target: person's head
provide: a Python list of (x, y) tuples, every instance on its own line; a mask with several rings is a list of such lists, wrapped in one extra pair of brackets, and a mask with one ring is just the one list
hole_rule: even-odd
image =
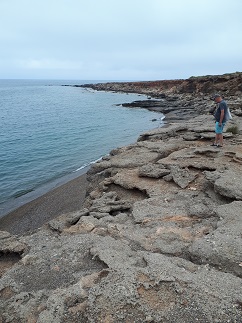
[(213, 100), (217, 103), (221, 102), (222, 100), (222, 98), (220, 94), (216, 94), (213, 96)]

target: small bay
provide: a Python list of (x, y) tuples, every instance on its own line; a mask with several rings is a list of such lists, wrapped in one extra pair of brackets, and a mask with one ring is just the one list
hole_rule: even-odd
[(63, 85), (70, 85), (90, 83), (95, 83), (95, 81), (62, 80), (0, 80), (0, 215), (4, 215), (14, 205), (16, 206), (19, 199), (30, 194), (42, 194), (47, 190), (52, 188), (84, 171), (89, 165), (108, 153), (114, 148), (135, 142), (141, 133), (152, 128), (159, 127), (161, 114), (143, 109), (124, 108), (120, 104), (137, 100), (146, 99), (146, 96), (134, 94), (99, 92), (84, 88)]

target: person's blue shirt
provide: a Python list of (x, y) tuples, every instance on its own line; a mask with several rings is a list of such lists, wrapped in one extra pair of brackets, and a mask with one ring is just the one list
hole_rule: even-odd
[(224, 119), (223, 117), (222, 123), (223, 123), (227, 121), (226, 119), (227, 111), (227, 105), (225, 101), (223, 99), (218, 105), (218, 107), (216, 111), (214, 116), (216, 121), (216, 122), (220, 122), (221, 111), (224, 110)]

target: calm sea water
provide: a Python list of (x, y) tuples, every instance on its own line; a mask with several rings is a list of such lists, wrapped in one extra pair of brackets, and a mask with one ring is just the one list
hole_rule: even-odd
[[(39, 190), (42, 194), (46, 191), (71, 178), (77, 177), (80, 171), (84, 169), (93, 162), (110, 152), (113, 148), (135, 142), (141, 132), (160, 126), (161, 114), (142, 109), (125, 108), (117, 105), (126, 102), (131, 102), (138, 99), (146, 99), (146, 97), (135, 94), (128, 94), (99, 92), (88, 89), (60, 85), (67, 84), (71, 85), (89, 83), (85, 81), (74, 81), (60, 80), (56, 81), (44, 80), (0, 80), (0, 215), (6, 214), (11, 208), (21, 205), (21, 197), (34, 195)], [(90, 84), (96, 81), (89, 81)], [(153, 119), (158, 119), (154, 123)]]

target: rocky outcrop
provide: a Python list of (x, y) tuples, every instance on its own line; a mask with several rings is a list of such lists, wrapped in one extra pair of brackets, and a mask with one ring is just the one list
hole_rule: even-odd
[[(214, 133), (212, 116), (204, 114), (166, 127), (154, 129), (140, 135), (136, 143), (111, 151), (109, 156), (92, 165), (87, 175), (89, 186), (83, 208), (78, 212), (66, 214), (52, 220), (34, 233), (23, 236), (12, 236), (5, 232), (1, 232), (1, 252), (5, 258), (1, 263), (4, 268), (0, 282), (0, 310), (2, 322), (128, 322), (175, 322), (180, 323), (200, 322), (207, 323), (240, 322), (242, 313), (242, 262), (241, 209), (242, 205), (241, 182), (242, 122), (239, 116), (234, 115), (227, 127), (237, 124), (240, 134), (225, 133), (225, 145), (222, 149), (210, 146)], [(12, 253), (18, 256), (6, 266), (7, 258)]]
[(222, 75), (212, 75), (193, 77), (193, 76), (187, 79), (167, 80), (150, 81), (138, 82), (113, 82), (90, 84), (85, 84), (80, 87), (90, 87), (95, 90), (114, 91), (120, 91), (128, 93), (141, 93), (149, 95), (153, 97), (164, 98), (170, 93), (174, 94), (180, 94), (189, 93), (198, 96), (202, 94), (207, 94), (211, 95), (217, 92), (222, 93), (225, 95), (240, 95), (242, 91), (242, 72), (237, 72), (235, 73), (230, 73)]
[(144, 82), (124, 82), (120, 83), (116, 82), (76, 85), (85, 88), (91, 88), (95, 90), (138, 93), (144, 94), (148, 96), (148, 100), (135, 101), (131, 103), (124, 103), (123, 106), (133, 108), (145, 108), (154, 111), (162, 112), (166, 117), (167, 121), (187, 120), (200, 114), (202, 115), (210, 110), (214, 105), (210, 98), (213, 95), (218, 92), (226, 99), (233, 113), (238, 115), (242, 115), (242, 103), (241, 99), (242, 95), (242, 73), (239, 72), (221, 75), (212, 75), (197, 77), (190, 77), (189, 79), (171, 80), (167, 80)]

